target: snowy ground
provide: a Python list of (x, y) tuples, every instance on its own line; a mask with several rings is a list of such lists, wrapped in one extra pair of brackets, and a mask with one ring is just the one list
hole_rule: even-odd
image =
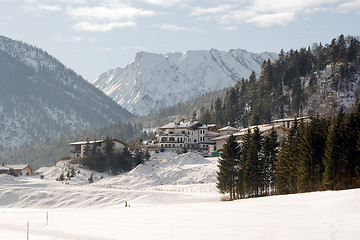
[[(30, 228), (29, 239), (44, 240), (53, 240), (72, 239), (76, 240), (135, 239), (284, 239), (357, 239), (360, 235), (360, 189), (341, 191), (332, 191), (248, 199), (229, 202), (220, 201), (222, 196), (215, 191), (216, 159), (206, 159), (191, 153), (179, 156), (167, 153), (157, 155), (154, 159), (128, 173), (113, 177), (109, 177), (104, 174), (93, 173), (97, 181), (92, 184), (86, 183), (91, 171), (77, 168), (77, 174), (72, 180), (61, 183), (54, 180), (62, 171), (66, 172), (69, 166), (65, 161), (44, 173), (45, 179), (34, 177), (15, 178), (7, 175), (0, 175), (0, 239), (26, 239), (26, 226), (28, 221)], [(131, 207), (124, 208), (125, 199)], [(45, 224), (48, 213), (48, 225)]]

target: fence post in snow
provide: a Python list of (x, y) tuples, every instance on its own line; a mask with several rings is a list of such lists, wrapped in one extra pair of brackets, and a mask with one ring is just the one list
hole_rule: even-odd
[(48, 226), (48, 213), (47, 211), (46, 218), (46, 226)]
[(29, 240), (29, 220), (27, 223), (27, 240)]

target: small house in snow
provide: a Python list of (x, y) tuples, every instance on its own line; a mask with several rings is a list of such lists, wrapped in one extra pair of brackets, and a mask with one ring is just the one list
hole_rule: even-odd
[(12, 165), (2, 164), (2, 166), (0, 166), (0, 174), (9, 174), (10, 168), (14, 170), (17, 175), (26, 176), (28, 176), (32, 174), (32, 170), (30, 166), (26, 164), (22, 164)]
[[(82, 141), (70, 143), (69, 144), (72, 148), (70, 151), (73, 155), (74, 158), (80, 158), (84, 156), (83, 154), (87, 144), (91, 145), (90, 146), (90, 151), (96, 146), (96, 150), (103, 154), (104, 153), (105, 145), (105, 140), (95, 140), (93, 141)], [(125, 148), (129, 148), (129, 146), (125, 143), (116, 139), (110, 139), (113, 145), (113, 151), (116, 152), (120, 152), (124, 151)]]

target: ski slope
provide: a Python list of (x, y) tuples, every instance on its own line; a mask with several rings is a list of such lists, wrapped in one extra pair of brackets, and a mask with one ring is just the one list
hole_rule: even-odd
[[(44, 173), (45, 179), (38, 177), (14, 177), (0, 174), (0, 239), (26, 239), (26, 228), (29, 221), (29, 239), (44, 240), (60, 240), (64, 239), (83, 240), (146, 239), (259, 239), (357, 239), (360, 234), (360, 189), (319, 192), (239, 200), (230, 202), (221, 201), (222, 196), (214, 190), (216, 178), (216, 159), (205, 159), (193, 153), (181, 155), (167, 153), (154, 156), (151, 161), (139, 166), (130, 172), (115, 177), (101, 176), (93, 173), (97, 180), (92, 185), (85, 182), (91, 172), (77, 166), (77, 175), (71, 180), (61, 183), (53, 180), (70, 165), (62, 161)], [(131, 206), (125, 208), (125, 200)], [(48, 215), (48, 225), (46, 220)]]

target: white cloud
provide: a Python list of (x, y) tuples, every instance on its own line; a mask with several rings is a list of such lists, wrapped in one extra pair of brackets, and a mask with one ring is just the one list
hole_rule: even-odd
[[(333, 11), (338, 5), (343, 8), (360, 6), (360, 0), (352, 0), (339, 5), (340, 0), (244, 0), (241, 5), (232, 6), (229, 11), (225, 10), (222, 14), (217, 16), (221, 23), (226, 24), (234, 24), (249, 23), (261, 27), (270, 27), (276, 25), (285, 25), (290, 22), (295, 21), (297, 16), (302, 15), (307, 16), (320, 11)], [(199, 14), (206, 12), (206, 9), (199, 9)], [(213, 15), (218, 12), (213, 11)], [(210, 8), (208, 13), (211, 13)]]
[(238, 29), (238, 27), (233, 25), (234, 26), (228, 26), (224, 27), (224, 30), (231, 31), (239, 30)]
[(246, 22), (255, 24), (256, 25), (262, 27), (269, 27), (273, 25), (285, 25), (295, 19), (295, 14), (290, 12), (285, 12), (283, 13), (267, 14), (257, 15), (247, 20), (246, 21)]
[(250, 9), (259, 13), (276, 13), (293, 12), (300, 13), (305, 10), (315, 7), (323, 6), (327, 4), (334, 3), (338, 2), (340, 0), (290, 0), (292, 1), (286, 0), (253, 0), (255, 1), (251, 1), (250, 0), (251, 4), (249, 7)]
[(258, 14), (256, 12), (248, 10), (233, 10), (235, 11), (230, 11), (230, 12), (220, 17), (219, 18), (220, 22), (224, 24), (233, 24), (245, 22), (249, 19), (254, 17)]
[(158, 6), (166, 7), (170, 7), (176, 5), (178, 6), (180, 4), (182, 6), (189, 0), (143, 0), (143, 2), (146, 2), (148, 4)]
[(118, 28), (130, 27), (134, 27), (137, 25), (134, 19), (141, 17), (145, 17), (154, 16), (156, 13), (150, 10), (145, 10), (141, 8), (137, 8), (123, 3), (119, 1), (111, 0), (104, 0), (99, 2), (100, 5), (94, 6), (90, 6), (68, 7), (66, 10), (66, 14), (77, 21), (73, 27), (76, 31), (106, 32)]
[(341, 3), (338, 7), (338, 9), (343, 10), (349, 10), (360, 9), (360, 0), (353, 0), (355, 1), (344, 2), (346, 3)]
[(137, 51), (141, 50), (145, 50), (147, 48), (143, 46), (126, 46), (128, 47), (123, 47), (120, 49), (125, 50), (137, 50)]
[(132, 21), (127, 21), (125, 22), (120, 22), (102, 23), (100, 24), (88, 22), (81, 22), (74, 25), (73, 27), (76, 31), (95, 32), (107, 32), (117, 28), (131, 27), (135, 27), (136, 25), (136, 23)]
[(209, 8), (195, 7), (194, 7), (190, 13), (191, 16), (198, 16), (206, 14), (215, 14), (222, 13), (229, 10), (234, 6), (230, 5), (220, 5), (218, 6)]
[(104, 6), (100, 6), (96, 7), (90, 7), (68, 8), (67, 10), (67, 14), (74, 18), (86, 19), (107, 20), (132, 19), (141, 16), (151, 16), (155, 15), (155, 12), (148, 10), (144, 10), (128, 6), (119, 6), (116, 8), (111, 8)]
[(83, 38), (78, 36), (74, 36), (70, 37), (71, 40), (75, 42), (79, 42), (83, 40)]
[(53, 12), (62, 10), (62, 8), (60, 6), (56, 5), (51, 5), (35, 3), (32, 5), (27, 5), (22, 7), (25, 11), (32, 12), (38, 12), (42, 11)]
[(161, 24), (161, 29), (172, 31), (185, 31), (200, 32), (201, 30), (180, 26), (173, 24), (163, 24), (162, 26)]

